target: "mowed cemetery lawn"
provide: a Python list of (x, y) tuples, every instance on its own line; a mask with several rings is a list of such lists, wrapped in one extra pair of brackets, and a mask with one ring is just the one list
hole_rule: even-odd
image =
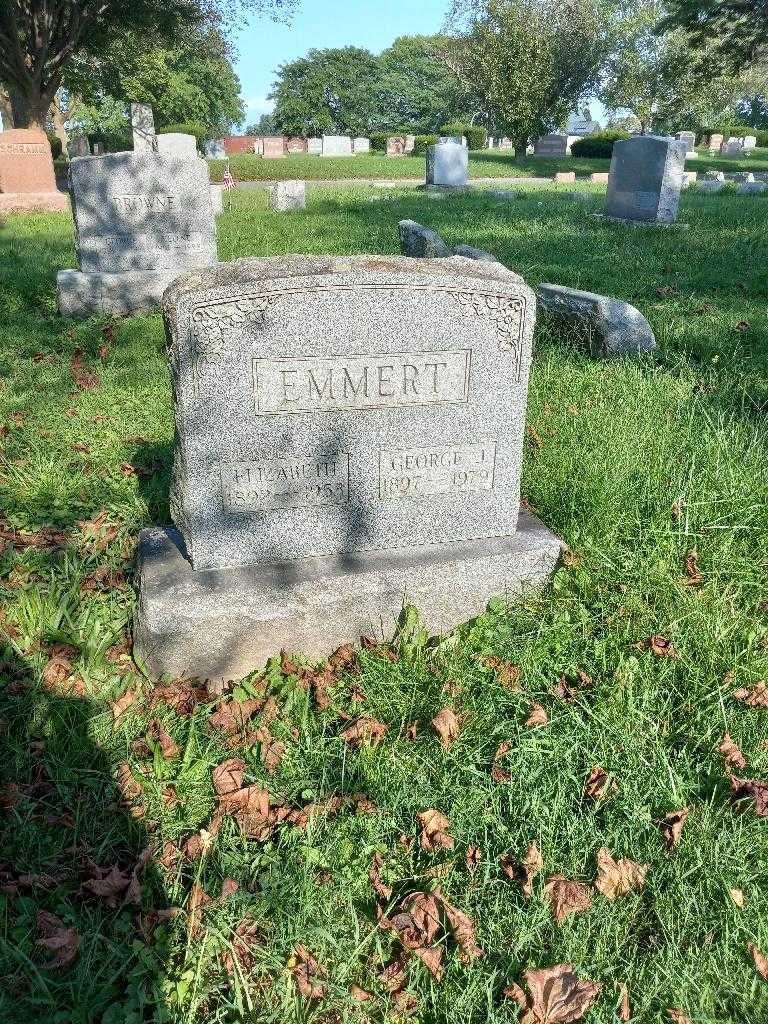
[(563, 1013), (598, 993), (583, 1020), (598, 1024), (630, 1019), (643, 1024), (760, 1024), (768, 1019), (768, 983), (757, 971), (768, 948), (768, 695), (768, 440), (768, 197), (685, 193), (680, 218), (690, 228), (627, 228), (594, 219), (601, 201), (574, 202), (563, 192), (531, 190), (510, 204), (477, 193), (437, 199), (407, 189), (310, 190), (306, 211), (272, 214), (261, 191), (229, 192), (219, 226), (221, 259), (289, 252), (397, 252), (397, 220), (410, 216), (446, 237), (490, 250), (533, 285), (544, 280), (620, 296), (642, 309), (658, 335), (658, 357), (641, 361), (594, 362), (542, 325), (535, 343), (522, 485), (526, 501), (570, 547), (546, 592), (506, 606), (501, 597), (453, 636), (429, 638), (411, 611), (398, 628), (317, 665), (290, 651), (219, 699), (176, 680), (154, 690), (129, 659), (133, 558), (139, 528), (167, 521), (173, 426), (161, 317), (66, 322), (54, 313), (54, 272), (74, 265), (72, 222), (64, 215), (12, 216), (0, 233), (1, 619), (0, 790), (4, 819), (0, 856), (0, 1021), (14, 1022), (372, 1022), (406, 1018), (426, 1024), (513, 1024), (537, 985), (523, 973), (569, 963), (578, 977), (602, 987), (567, 995)]
[[(314, 155), (292, 155), (277, 159), (265, 159), (259, 156), (246, 154), (233, 156), (229, 161), (233, 176), (237, 181), (302, 179), (307, 180), (379, 179), (425, 180), (425, 156), (388, 157), (380, 152), (346, 157), (322, 157)], [(469, 178), (551, 177), (558, 171), (575, 171), (578, 177), (587, 177), (593, 172), (608, 172), (611, 160), (599, 158), (569, 157), (560, 159), (530, 156), (522, 161), (516, 161), (513, 152), (497, 150), (471, 151), (469, 155)], [(768, 149), (755, 149), (745, 158), (710, 157), (707, 149), (700, 149), (696, 157), (686, 160), (686, 169), (702, 172), (713, 169), (727, 172), (742, 171), (768, 171)], [(226, 161), (210, 161), (212, 180), (221, 181), (226, 165)]]

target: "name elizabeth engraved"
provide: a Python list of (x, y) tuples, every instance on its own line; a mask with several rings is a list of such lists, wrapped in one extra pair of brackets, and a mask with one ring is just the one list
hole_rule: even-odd
[(335, 411), (467, 403), (468, 398), (470, 350), (429, 352), (272, 359), (253, 358), (253, 372), (257, 414), (264, 415), (305, 412)]

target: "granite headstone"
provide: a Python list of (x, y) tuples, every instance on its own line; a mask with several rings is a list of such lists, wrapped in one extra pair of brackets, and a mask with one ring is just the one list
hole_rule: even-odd
[(160, 154), (169, 157), (174, 157), (187, 160), (197, 158), (197, 141), (194, 135), (183, 133), (162, 133), (157, 136), (157, 149)]
[(306, 138), (297, 136), (287, 137), (285, 144), (285, 151), (289, 154), (299, 154), (306, 153), (308, 150)]
[(404, 155), (405, 151), (406, 141), (405, 136), (389, 136), (386, 141), (386, 156), (399, 156)]
[(36, 129), (10, 129), (0, 133), (0, 212), (30, 210), (66, 211), (70, 208), (69, 196), (57, 190), (51, 147), (46, 134)]
[(272, 159), (281, 158), (286, 155), (286, 138), (283, 136), (270, 137), (265, 135), (262, 140), (262, 156), (266, 159)]
[(466, 147), (454, 142), (449, 142), (428, 146), (426, 152), (426, 186), (436, 186), (450, 188), (466, 188), (468, 178), (468, 152)]
[(355, 137), (353, 140), (353, 150), (355, 154), (370, 153), (370, 139), (367, 137)]
[(307, 152), (314, 155), (321, 155), (323, 146), (322, 138), (318, 137), (310, 137), (307, 141)]
[(269, 189), (269, 200), (270, 208), (278, 212), (306, 208), (306, 186), (304, 181), (294, 180), (276, 181)]
[(628, 221), (670, 223), (675, 221), (682, 187), (684, 166), (687, 149), (685, 142), (659, 136), (638, 136), (628, 140), (619, 140), (614, 143), (606, 200), (605, 217)]
[(154, 122), (153, 110), (150, 104), (136, 103), (131, 103), (130, 107), (133, 138), (133, 146), (134, 152), (157, 152), (157, 139)]
[(352, 140), (350, 136), (332, 135), (324, 135), (322, 138), (322, 156), (352, 156)]

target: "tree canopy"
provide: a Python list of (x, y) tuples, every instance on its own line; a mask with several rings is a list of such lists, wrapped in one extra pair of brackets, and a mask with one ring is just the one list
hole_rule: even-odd
[(670, 0), (668, 11), (656, 28), (660, 36), (674, 29), (681, 29), (687, 32), (696, 46), (705, 46), (717, 49), (719, 58), (728, 60), (733, 70), (768, 58), (768, 4), (761, 0)]

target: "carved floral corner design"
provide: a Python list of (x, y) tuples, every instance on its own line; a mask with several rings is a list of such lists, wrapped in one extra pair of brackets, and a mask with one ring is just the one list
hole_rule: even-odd
[(225, 337), (228, 330), (248, 324), (259, 327), (264, 325), (268, 308), (279, 296), (263, 293), (256, 295), (243, 297), (194, 309), (191, 316), (191, 330), (195, 358), (207, 361), (214, 361), (224, 356), (226, 345)]
[(521, 340), (525, 307), (525, 299), (479, 292), (460, 291), (453, 293), (462, 310), (467, 313), (490, 319), (494, 324), (497, 334), (499, 351), (513, 353), (517, 378), (520, 379), (522, 350)]

